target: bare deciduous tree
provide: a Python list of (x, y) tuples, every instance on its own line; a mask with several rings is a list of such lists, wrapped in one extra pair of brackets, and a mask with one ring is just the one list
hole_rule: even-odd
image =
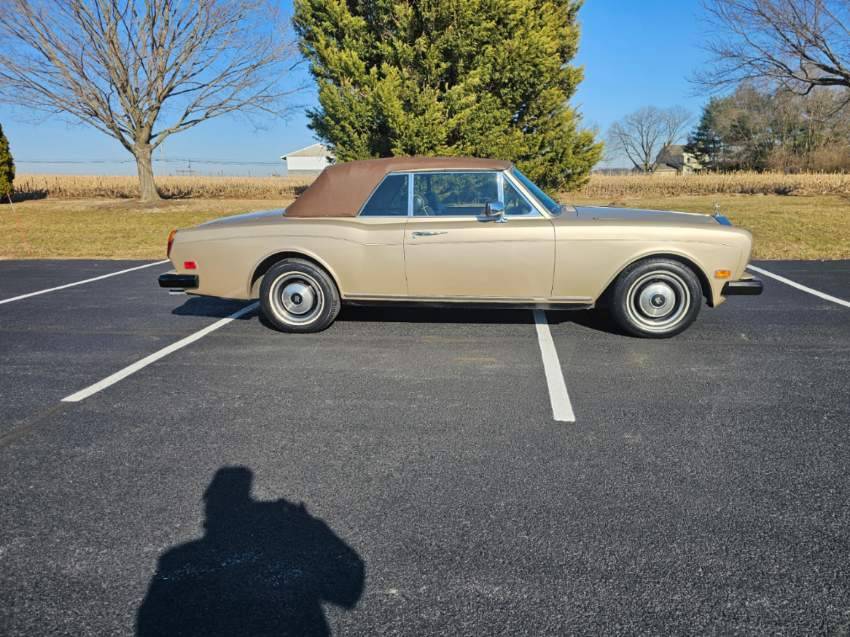
[(702, 0), (713, 27), (713, 34), (705, 46), (713, 56), (710, 69), (695, 76), (697, 82), (712, 88), (733, 86), (743, 81), (760, 80), (802, 93), (809, 93), (817, 86), (850, 87), (850, 0)]
[(681, 106), (664, 109), (648, 106), (635, 111), (611, 126), (607, 134), (609, 150), (625, 155), (637, 169), (648, 174), (656, 169), (656, 157), (662, 149), (682, 139), (691, 120), (691, 114)]
[(142, 200), (159, 199), (152, 171), (152, 153), (166, 138), (212, 118), (233, 112), (280, 114), (284, 97), (294, 90), (280, 87), (295, 48), (281, 37), (287, 32), (272, 5), (264, 0), (3, 0), (0, 4), (0, 100), (33, 109), (66, 114), (117, 139), (136, 159)]

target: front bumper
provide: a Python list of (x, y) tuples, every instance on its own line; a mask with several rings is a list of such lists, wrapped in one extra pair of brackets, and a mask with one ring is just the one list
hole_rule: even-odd
[(747, 295), (758, 295), (762, 294), (763, 288), (763, 283), (759, 280), (754, 278), (742, 279), (744, 280), (726, 282), (722, 290), (722, 296)]
[(160, 275), (158, 279), (159, 286), (163, 288), (174, 289), (182, 289), (182, 290), (199, 288), (199, 280), (197, 275), (189, 275), (179, 274), (172, 272), (171, 272)]

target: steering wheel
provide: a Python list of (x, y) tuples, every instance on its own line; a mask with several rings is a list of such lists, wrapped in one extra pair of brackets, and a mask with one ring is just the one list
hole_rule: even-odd
[(419, 194), (415, 194), (413, 199), (414, 207), (414, 215), (418, 212), (427, 216), (433, 216), (434, 212), (427, 200), (423, 195)]

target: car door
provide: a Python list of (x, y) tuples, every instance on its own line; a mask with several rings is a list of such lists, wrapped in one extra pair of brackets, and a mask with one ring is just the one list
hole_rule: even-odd
[[(492, 300), (542, 300), (550, 298), (555, 255), (554, 227), (502, 173), (487, 171), (462, 172), (419, 172), (412, 174), (411, 195), (412, 216), (408, 218), (404, 241), (408, 293), (411, 298), (434, 299), (466, 298)], [(484, 217), (485, 205), (498, 201), (505, 206), (505, 214), (500, 220)]]
[(336, 243), (346, 282), (346, 297), (351, 299), (366, 298), (404, 298), (407, 293), (403, 243), (409, 211), (409, 176), (405, 174), (390, 174), (385, 177), (372, 193), (355, 219), (344, 221), (345, 229), (341, 236), (343, 240)]

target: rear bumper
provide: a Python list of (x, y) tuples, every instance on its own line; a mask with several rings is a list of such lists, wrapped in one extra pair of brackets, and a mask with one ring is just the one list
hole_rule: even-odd
[(184, 275), (171, 272), (160, 275), (158, 279), (159, 286), (163, 288), (174, 289), (182, 289), (182, 290), (199, 288), (199, 280), (197, 275)]
[(763, 290), (763, 285), (760, 280), (752, 278), (736, 281), (727, 282), (722, 289), (722, 296), (748, 295), (761, 295)]

